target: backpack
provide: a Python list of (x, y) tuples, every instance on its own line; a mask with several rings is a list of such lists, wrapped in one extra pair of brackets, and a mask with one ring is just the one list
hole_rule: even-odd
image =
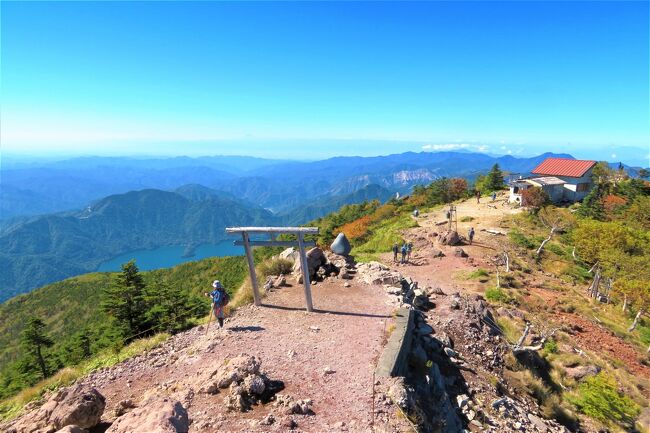
[(225, 306), (229, 303), (230, 299), (230, 295), (228, 293), (224, 288), (222, 292), (221, 302), (221, 306)]

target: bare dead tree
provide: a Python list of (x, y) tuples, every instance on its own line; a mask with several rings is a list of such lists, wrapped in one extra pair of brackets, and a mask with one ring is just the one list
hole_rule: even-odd
[(538, 213), (539, 219), (544, 226), (550, 229), (548, 237), (544, 239), (539, 247), (536, 251), (536, 256), (539, 257), (545, 246), (553, 237), (556, 232), (565, 230), (574, 223), (574, 218), (570, 214), (563, 212), (559, 209), (552, 209), (547, 206)]
[(521, 337), (513, 347), (512, 346), (513, 353), (517, 354), (529, 351), (538, 351), (543, 349), (545, 345), (552, 336), (557, 332), (559, 328), (543, 328), (538, 339), (537, 338), (534, 345), (524, 346), (524, 344), (533, 326), (531, 322), (527, 322), (524, 330)]
[(642, 314), (643, 310), (639, 310), (635, 316), (634, 320), (630, 327), (628, 328), (628, 332), (633, 332), (631, 331), (635, 330), (638, 325), (639, 320)]

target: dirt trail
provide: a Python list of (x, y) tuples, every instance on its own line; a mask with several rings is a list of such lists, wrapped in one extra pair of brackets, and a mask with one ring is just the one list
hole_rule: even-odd
[[(274, 409), (269, 405), (261, 405), (246, 413), (227, 412), (222, 403), (223, 395), (213, 395), (197, 392), (206, 376), (223, 364), (225, 360), (244, 353), (260, 357), (263, 371), (273, 380), (282, 380), (286, 387), (281, 393), (300, 399), (312, 399), (315, 416), (293, 416), (301, 432), (367, 431), (372, 423), (373, 372), (384, 341), (386, 324), (393, 309), (385, 292), (380, 288), (368, 286), (353, 279), (349, 288), (343, 287), (343, 280), (330, 280), (313, 286), (314, 307), (319, 311), (309, 314), (304, 311), (304, 296), (301, 284), (279, 289), (265, 297), (263, 307), (244, 307), (226, 323), (226, 330), (219, 330), (213, 322), (207, 334), (201, 326), (178, 336), (178, 346), (171, 352), (176, 360), (133, 362), (88, 377), (84, 382), (95, 385), (107, 400), (106, 414), (110, 415), (119, 400), (131, 399), (136, 403), (147, 394), (191, 389), (196, 391), (184, 396), (192, 423), (190, 432), (219, 431), (265, 431), (288, 428), (260, 426), (258, 422)], [(335, 372), (326, 374), (326, 368)]]
[[(431, 232), (443, 232), (447, 226), (435, 224), (446, 220), (446, 209), (422, 214), (417, 219), (420, 227), (404, 230), (404, 237), (414, 244), (414, 262), (420, 265), (408, 264), (403, 265), (394, 263), (390, 254), (381, 255), (382, 261), (401, 273), (418, 281), (421, 286), (441, 287), (446, 293), (460, 292), (462, 296), (474, 293), (482, 294), (487, 286), (477, 281), (463, 278), (463, 273), (468, 273), (480, 267), (492, 271), (494, 267), (488, 258), (495, 255), (500, 243), (504, 241), (504, 236), (491, 234), (483, 229), (489, 229), (507, 233), (508, 229), (502, 227), (502, 222), (509, 216), (521, 212), (520, 208), (510, 207), (507, 203), (507, 193), (501, 193), (494, 202), (489, 198), (481, 198), (481, 203), (477, 204), (475, 199), (469, 199), (457, 205), (459, 234), (465, 236), (470, 227), (474, 227), (476, 234), (473, 245), (461, 245), (462, 249), (468, 253), (468, 258), (454, 257), (454, 247), (440, 246), (431, 236)], [(546, 309), (551, 311), (553, 321), (559, 325), (578, 326), (574, 334), (577, 349), (591, 350), (597, 352), (606, 352), (609, 356), (625, 363), (631, 373), (646, 378), (650, 378), (650, 368), (641, 362), (642, 356), (636, 347), (620, 338), (603, 326), (583, 317), (573, 314), (565, 314), (553, 308), (557, 305), (559, 299), (566, 296), (580, 296), (572, 292), (564, 294), (538, 287), (539, 281), (535, 282), (536, 278), (531, 276), (526, 288), (540, 299), (534, 299), (528, 296), (531, 305), (521, 305), (522, 309)], [(551, 276), (543, 275), (542, 282), (551, 279), (555, 284), (562, 285), (561, 281)], [(432, 254), (435, 249), (441, 250), (446, 256), (441, 258), (433, 258)], [(462, 217), (474, 217), (473, 221), (461, 222)], [(591, 302), (585, 297), (583, 302)]]

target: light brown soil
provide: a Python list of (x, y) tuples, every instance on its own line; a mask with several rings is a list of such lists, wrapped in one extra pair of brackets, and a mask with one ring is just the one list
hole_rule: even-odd
[[(245, 353), (259, 357), (262, 362), (262, 369), (272, 380), (282, 380), (287, 388), (280, 393), (290, 395), (297, 399), (313, 399), (315, 416), (294, 416), (300, 431), (308, 432), (339, 431), (367, 431), (373, 423), (372, 408), (375, 365), (384, 343), (386, 329), (392, 309), (383, 289), (370, 287), (353, 279), (351, 288), (344, 288), (341, 279), (313, 285), (313, 303), (318, 312), (306, 313), (303, 289), (301, 285), (279, 289), (265, 297), (263, 307), (244, 307), (226, 322), (226, 330), (221, 330), (213, 323), (207, 333), (201, 329), (194, 330), (196, 340), (188, 347), (176, 352), (179, 358), (173, 365), (123, 372), (117, 381), (99, 385), (99, 391), (108, 399), (105, 414), (110, 413), (119, 400), (131, 399), (135, 402), (155, 389), (198, 389), (201, 379), (222, 365), (224, 360)], [(257, 406), (247, 413), (226, 412), (222, 404), (223, 394), (211, 395), (196, 392), (189, 407), (189, 416), (195, 420), (189, 432), (210, 431), (245, 431), (250, 432), (276, 430), (280, 426), (260, 427), (257, 422), (273, 410), (271, 404)], [(336, 372), (330, 374), (323, 373), (328, 366)]]
[(638, 350), (633, 346), (615, 335), (609, 330), (582, 317), (574, 314), (559, 314), (557, 318), (559, 322), (564, 324), (572, 329), (572, 337), (577, 341), (577, 345), (585, 349), (599, 353), (606, 353), (613, 358), (617, 359), (625, 363), (625, 364), (632, 374), (646, 378), (650, 378), (650, 368), (640, 362), (640, 356)]

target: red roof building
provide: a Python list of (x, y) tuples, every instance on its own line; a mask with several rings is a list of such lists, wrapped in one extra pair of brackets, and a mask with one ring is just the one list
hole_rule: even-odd
[(571, 177), (579, 178), (585, 175), (592, 167), (596, 165), (596, 161), (588, 160), (578, 160), (574, 159), (550, 157), (546, 159), (531, 172), (537, 175)]

